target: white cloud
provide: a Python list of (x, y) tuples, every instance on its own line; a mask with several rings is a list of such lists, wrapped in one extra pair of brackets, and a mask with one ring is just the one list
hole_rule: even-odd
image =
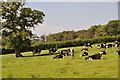
[(46, 35), (47, 34), (60, 32), (64, 30), (65, 28), (61, 26), (53, 26), (46, 24), (39, 24), (39, 25), (34, 28), (36, 29), (32, 29), (33, 33), (39, 35)]

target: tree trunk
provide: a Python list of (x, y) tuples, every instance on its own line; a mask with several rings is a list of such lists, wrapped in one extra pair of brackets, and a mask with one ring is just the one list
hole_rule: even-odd
[(17, 57), (24, 57), (22, 56), (24, 55), (20, 54), (20, 50), (19, 49), (15, 49), (16, 58)]

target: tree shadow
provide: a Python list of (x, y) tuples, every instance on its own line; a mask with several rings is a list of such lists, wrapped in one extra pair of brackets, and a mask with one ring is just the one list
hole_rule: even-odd
[(35, 55), (33, 56), (34, 55), (27, 56), (23, 56), (26, 57), (31, 57), (42, 56), (46, 56), (59, 54), (60, 53), (53, 53), (51, 54), (45, 54)]

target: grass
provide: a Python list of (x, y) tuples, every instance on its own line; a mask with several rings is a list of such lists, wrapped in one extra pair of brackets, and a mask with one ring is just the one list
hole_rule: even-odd
[[(84, 52), (80, 51), (83, 47), (84, 46), (77, 46), (75, 47), (68, 47), (74, 49), (75, 49), (75, 59), (71, 59), (73, 58), (70, 56), (65, 57), (65, 59), (52, 59), (55, 55), (37, 56), (32, 57), (32, 54), (31, 52), (27, 52), (21, 53), (25, 56), (31, 56), (31, 57), (29, 57), (13, 58), (14, 54), (1, 55), (2, 57), (2, 78), (118, 78), (118, 56), (116, 52), (118, 49), (117, 47), (107, 49), (107, 55), (103, 55), (101, 60), (97, 60), (87, 61), (83, 59), (86, 57), (78, 57)], [(89, 49), (89, 54), (91, 55), (97, 53), (101, 51), (101, 49), (97, 49), (97, 48), (96, 44), (92, 46), (94, 47)], [(48, 50), (42, 50), (41, 54), (48, 54)], [(64, 49), (66, 49), (67, 48), (62, 48), (57, 51)]]

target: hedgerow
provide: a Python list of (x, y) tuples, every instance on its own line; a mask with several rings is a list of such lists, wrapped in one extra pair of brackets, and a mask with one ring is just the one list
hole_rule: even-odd
[[(38, 49), (38, 48), (42, 50), (50, 49), (51, 48), (56, 48), (54, 47), (59, 48), (71, 47), (76, 46), (82, 46), (87, 43), (95, 44), (96, 43), (112, 42), (116, 40), (120, 42), (120, 35), (116, 36), (110, 36), (102, 37), (91, 39), (81, 39), (73, 40), (63, 41), (59, 42), (61, 41), (54, 42), (40, 43), (38, 42), (30, 46), (32, 47), (21, 50), (21, 52), (30, 51), (32, 51), (34, 49)], [(14, 49), (2, 49), (2, 54), (14, 53)]]

